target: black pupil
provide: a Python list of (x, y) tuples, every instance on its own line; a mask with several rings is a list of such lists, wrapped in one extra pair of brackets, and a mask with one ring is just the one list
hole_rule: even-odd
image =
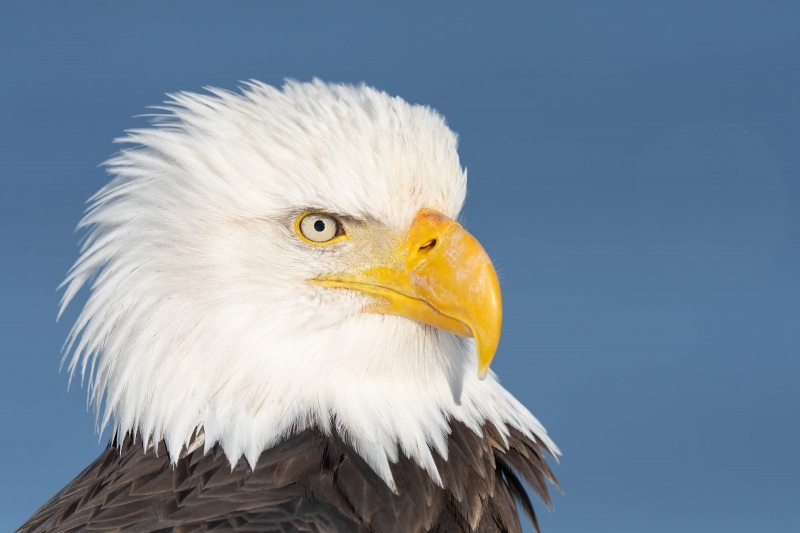
[(319, 232), (320, 232), (324, 231), (325, 227), (325, 222), (322, 220), (316, 220), (314, 224), (314, 229)]

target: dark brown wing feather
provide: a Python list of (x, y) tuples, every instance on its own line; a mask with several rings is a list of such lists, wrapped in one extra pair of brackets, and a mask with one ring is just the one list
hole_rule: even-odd
[(201, 449), (182, 455), (174, 467), (170, 465), (163, 442), (146, 452), (129, 438), (119, 448), (113, 444), (93, 463), (26, 522), (16, 533), (118, 532), (131, 533), (215, 531), (224, 532), (291, 532), (302, 531), (326, 533), (355, 532), (522, 532), (516, 505), (520, 505), (537, 529), (534, 511), (522, 482), (528, 485), (549, 507), (550, 503), (547, 482), (556, 483), (544, 456), (546, 449), (513, 428), (506, 444), (495, 427), (485, 426), (482, 438), (460, 423), (452, 424), (447, 460), (435, 457), (445, 488), (438, 487), (424, 470), (405, 456), (391, 467), (398, 490), (396, 495), (339, 435), (326, 436), (315, 430), (303, 431), (262, 453), (254, 470), (241, 459), (232, 470), (218, 445), (204, 455)]

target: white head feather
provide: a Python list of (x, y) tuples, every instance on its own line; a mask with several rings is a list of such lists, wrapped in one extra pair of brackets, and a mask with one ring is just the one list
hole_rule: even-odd
[(62, 312), (82, 286), (91, 283), (91, 293), (68, 338), (69, 372), (85, 376), (101, 429), (112, 421), (115, 436), (138, 435), (145, 445), (165, 439), (171, 458), (176, 459), (197, 428), (203, 428), (206, 450), (219, 442), (233, 465), (242, 455), (253, 465), (261, 452), (296, 430), (313, 426), (329, 433), (333, 424), (391, 486), (389, 463), (397, 460), (398, 448), (440, 481), (431, 450), (446, 458), (450, 418), (477, 430), (487, 421), (505, 433), (509, 424), (558, 452), (539, 422), (498, 383), (494, 375), (478, 381), (474, 342), (405, 318), (362, 313), (366, 297), (352, 291), (325, 289), (307, 281), (344, 267), (353, 258), (306, 245), (291, 231), (294, 218), (309, 207), (368, 221), (390, 233), (405, 231), (420, 208), (428, 207), (456, 219), (465, 197), (466, 175), (459, 163), (456, 137), (437, 113), (368, 87), (289, 82), (281, 90), (252, 81), (238, 94), (210, 88), (210, 95), (183, 93), (171, 96), (152, 128), (132, 130), (118, 142), (133, 144), (105, 164), (115, 178), (93, 197), (80, 227), (89, 230), (79, 258), (65, 280)]

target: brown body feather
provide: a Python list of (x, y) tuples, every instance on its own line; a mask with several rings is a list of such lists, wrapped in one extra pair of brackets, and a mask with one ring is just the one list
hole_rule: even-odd
[(111, 444), (98, 459), (39, 510), (16, 533), (117, 532), (136, 533), (212, 531), (283, 532), (301, 531), (330, 533), (351, 532), (521, 532), (517, 502), (537, 528), (533, 508), (523, 487), (523, 481), (549, 506), (548, 480), (556, 484), (544, 456), (544, 447), (512, 429), (506, 445), (493, 425), (484, 426), (482, 438), (458, 422), (453, 424), (448, 442), (449, 459), (435, 458), (444, 486), (440, 488), (420, 466), (403, 456), (391, 469), (398, 489), (395, 494), (342, 438), (306, 430), (263, 452), (253, 470), (241, 459), (233, 470), (218, 445), (204, 455), (202, 448), (182, 455), (175, 466), (171, 466), (163, 442), (145, 452), (128, 437), (121, 447)]

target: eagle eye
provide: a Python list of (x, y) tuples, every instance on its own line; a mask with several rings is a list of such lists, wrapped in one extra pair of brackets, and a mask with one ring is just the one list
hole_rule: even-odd
[(341, 222), (334, 217), (326, 214), (310, 212), (312, 213), (305, 213), (298, 218), (295, 227), (297, 233), (305, 240), (315, 244), (327, 243), (345, 234)]

